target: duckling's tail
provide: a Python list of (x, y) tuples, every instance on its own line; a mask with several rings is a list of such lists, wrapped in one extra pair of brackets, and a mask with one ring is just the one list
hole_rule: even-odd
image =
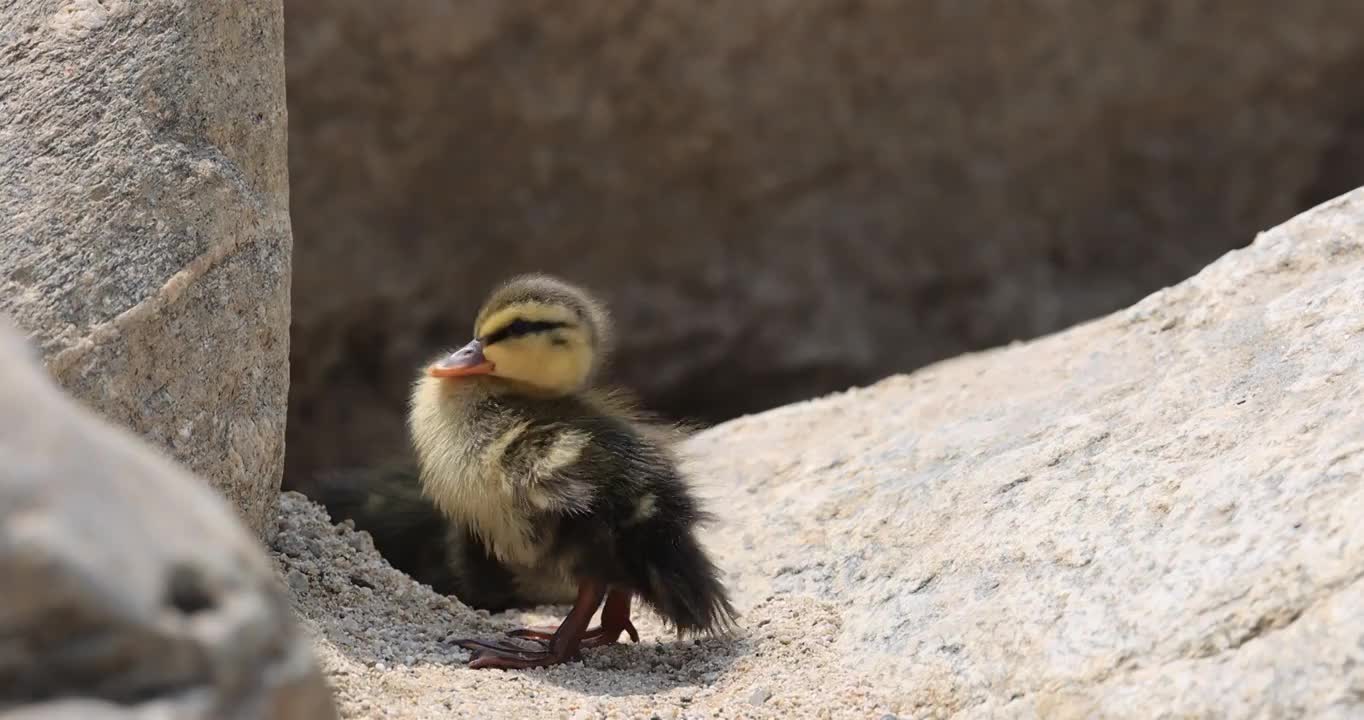
[(676, 628), (679, 637), (688, 634), (721, 634), (734, 629), (737, 614), (720, 579), (720, 573), (693, 534), (686, 528), (660, 539), (667, 545), (661, 552), (649, 553), (649, 561), (645, 571), (646, 581), (638, 590), (642, 599)]

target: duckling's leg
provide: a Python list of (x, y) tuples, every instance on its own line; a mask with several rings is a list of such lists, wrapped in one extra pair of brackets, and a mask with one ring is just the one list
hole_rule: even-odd
[(586, 580), (580, 584), (577, 598), (569, 614), (547, 642), (545, 650), (533, 650), (504, 643), (494, 643), (470, 639), (456, 641), (457, 645), (471, 651), (473, 655), (469, 664), (470, 668), (493, 668), (516, 669), (547, 666), (566, 662), (577, 657), (587, 626), (606, 595), (604, 584)]
[[(591, 628), (584, 633), (581, 644), (581, 648), (593, 648), (617, 643), (622, 632), (627, 633), (633, 642), (639, 642), (640, 636), (630, 620), (630, 609), (631, 595), (628, 591), (613, 589), (608, 592), (602, 612), (601, 625)], [(548, 646), (558, 628), (550, 627), (512, 629), (508, 634), (513, 637), (531, 640)]]

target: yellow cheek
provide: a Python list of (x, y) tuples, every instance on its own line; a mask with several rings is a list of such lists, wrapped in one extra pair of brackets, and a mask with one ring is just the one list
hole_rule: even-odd
[(587, 359), (583, 353), (574, 351), (571, 347), (555, 346), (547, 339), (536, 338), (524, 340), (510, 340), (491, 346), (485, 350), (485, 355), (494, 365), (494, 375), (524, 382), (547, 389), (569, 389), (578, 385), (584, 380), (588, 370)]

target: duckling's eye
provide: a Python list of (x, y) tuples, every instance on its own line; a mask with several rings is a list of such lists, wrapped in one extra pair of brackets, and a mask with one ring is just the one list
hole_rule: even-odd
[(483, 341), (485, 346), (489, 345), (511, 338), (549, 331), (570, 326), (568, 322), (554, 321), (531, 321), (519, 318), (487, 336)]

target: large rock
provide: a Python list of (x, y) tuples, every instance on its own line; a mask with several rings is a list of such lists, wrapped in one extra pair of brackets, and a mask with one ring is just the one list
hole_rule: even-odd
[(278, 0), (239, 0), (234, 2), (22, 0), (0, 12), (0, 228), (0, 309), (12, 315), (40, 348), (52, 375), (85, 403), (164, 448), (231, 499), (253, 530), (271, 527), (282, 469), (287, 376), (291, 237), (287, 206), (282, 10)]
[(1158, 287), (1183, 279), (1262, 228), (1353, 187), (1364, 170), (1357, 79), (1364, 66), (1364, 4), (1327, 0), (1212, 3), (1026, 0), (1004, 3), (755, 0), (747, 3), (676, 3), (298, 0), (287, 4), (290, 148), (297, 263), (288, 483), (314, 468), (369, 462), (404, 445), (401, 415), (412, 370), (436, 348), (464, 341), (477, 303), (489, 285), (518, 270), (541, 269), (590, 283), (610, 299), (622, 326), (621, 376), (656, 408), (711, 420), (846, 388), (969, 350), (1045, 333), (1127, 305)]
[(1289, 221), (1181, 283), (1116, 314), (1038, 341), (947, 361), (873, 386), (740, 419), (706, 431), (684, 444), (687, 464), (720, 520), (707, 538), (742, 610), (738, 639), (679, 641), (649, 612), (635, 617), (644, 642), (586, 652), (583, 663), (530, 674), (468, 671), (451, 638), (495, 635), (509, 627), (558, 621), (564, 609), (487, 616), (431, 592), (382, 562), (366, 534), (330, 525), (321, 509), (292, 492), (283, 503), (274, 553), (346, 711), (357, 716), (873, 718), (1356, 718), (1364, 716), (1364, 312), (1364, 188)]
[(277, 719), (335, 718), (329, 691), (320, 675), (306, 639), (297, 629), (276, 576), (261, 547), (222, 500), (209, 487), (124, 430), (81, 408), (46, 379), (12, 326), (0, 325), (0, 594), (0, 714), (13, 710), (19, 717)]
[(963, 357), (867, 388), (735, 421), (704, 433), (690, 443), (697, 474), (711, 485), (727, 524), (713, 539), (742, 597), (810, 596), (838, 603), (844, 619), (840, 640), (846, 656), (891, 677), (909, 706), (962, 717), (1359, 717), (1364, 714), (1364, 330), (1364, 189), (1289, 221), (1178, 286), (1157, 292), (1130, 309), (1028, 345)]

